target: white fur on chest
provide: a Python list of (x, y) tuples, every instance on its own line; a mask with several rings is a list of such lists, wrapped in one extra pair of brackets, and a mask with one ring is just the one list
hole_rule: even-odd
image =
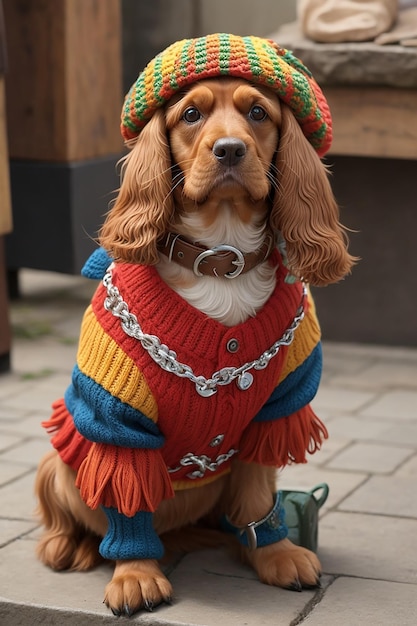
[[(276, 283), (276, 268), (268, 261), (233, 279), (223, 277), (195, 276), (192, 270), (184, 268), (161, 255), (161, 260), (156, 269), (164, 281), (191, 305), (212, 318), (227, 326), (231, 326), (241, 323), (254, 316), (264, 305), (274, 290)], [(177, 230), (184, 236), (194, 241), (198, 241), (209, 248), (224, 243), (234, 246), (246, 253), (257, 250), (263, 243), (265, 235), (264, 226), (259, 225), (260, 216), (254, 216), (252, 222), (245, 223), (240, 220), (237, 213), (228, 202), (221, 205), (221, 218), (206, 226), (198, 213), (182, 216)]]
[(190, 270), (186, 270), (173, 263), (163, 262), (158, 265), (158, 270), (162, 278), (182, 297), (191, 305), (212, 318), (230, 327), (245, 321), (250, 317), (256, 315), (257, 311), (261, 309), (274, 290), (276, 282), (276, 269), (267, 262), (253, 269), (249, 272), (234, 279), (218, 278), (206, 276), (194, 278)]

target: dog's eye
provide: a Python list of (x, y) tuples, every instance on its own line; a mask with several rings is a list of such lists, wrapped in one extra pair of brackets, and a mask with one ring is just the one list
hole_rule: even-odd
[(200, 120), (201, 116), (201, 114), (197, 108), (193, 107), (189, 107), (184, 113), (183, 115), (183, 119), (188, 123), (194, 123)]
[(262, 121), (267, 117), (267, 113), (266, 112), (262, 107), (258, 105), (254, 105), (251, 109), (249, 113), (249, 116), (252, 120), (257, 121)]

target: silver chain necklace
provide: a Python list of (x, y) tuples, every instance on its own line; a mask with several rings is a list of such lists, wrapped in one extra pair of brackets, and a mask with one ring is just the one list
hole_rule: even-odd
[(114, 267), (113, 262), (107, 270), (102, 282), (107, 292), (107, 296), (104, 302), (104, 308), (120, 319), (121, 327), (127, 335), (138, 340), (154, 361), (164, 370), (172, 373), (181, 378), (187, 378), (194, 383), (197, 391), (202, 397), (209, 397), (217, 392), (217, 387), (230, 384), (235, 380), (239, 389), (243, 391), (252, 386), (253, 378), (250, 369), (260, 370), (265, 369), (269, 363), (279, 352), (282, 346), (289, 346), (293, 341), (295, 332), (304, 317), (304, 301), (307, 295), (307, 289), (304, 283), (301, 303), (297, 310), (292, 323), (279, 339), (257, 359), (246, 363), (238, 367), (225, 367), (213, 373), (211, 377), (207, 379), (202, 375), (195, 375), (191, 367), (178, 361), (176, 352), (169, 349), (166, 345), (161, 343), (157, 336), (144, 333), (135, 315), (129, 311), (128, 305), (123, 299), (118, 289), (112, 282), (112, 271)]

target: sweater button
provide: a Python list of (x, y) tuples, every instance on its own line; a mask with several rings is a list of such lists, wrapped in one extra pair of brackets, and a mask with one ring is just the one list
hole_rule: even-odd
[(239, 349), (239, 343), (237, 339), (233, 338), (227, 342), (226, 349), (231, 353), (236, 353)]

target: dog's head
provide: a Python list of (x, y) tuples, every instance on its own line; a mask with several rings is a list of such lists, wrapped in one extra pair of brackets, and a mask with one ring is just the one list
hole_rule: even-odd
[(209, 246), (222, 244), (239, 245), (239, 231), (243, 228), (246, 234), (253, 231), (253, 246), (259, 246), (259, 234), (268, 229), (281, 234), (286, 242), (288, 259), (292, 272), (312, 284), (323, 285), (340, 280), (350, 270), (353, 260), (347, 252), (344, 229), (339, 222), (339, 212), (329, 184), (326, 169), (320, 159), (331, 143), (331, 118), (323, 94), (306, 68), (293, 56), (270, 41), (253, 37), (242, 38), (229, 35), (215, 35), (176, 43), (150, 63), (128, 93), (122, 115), (122, 133), (131, 149), (123, 164), (121, 189), (100, 233), (100, 243), (117, 259), (133, 263), (153, 264), (159, 261), (158, 245), (170, 229)]

